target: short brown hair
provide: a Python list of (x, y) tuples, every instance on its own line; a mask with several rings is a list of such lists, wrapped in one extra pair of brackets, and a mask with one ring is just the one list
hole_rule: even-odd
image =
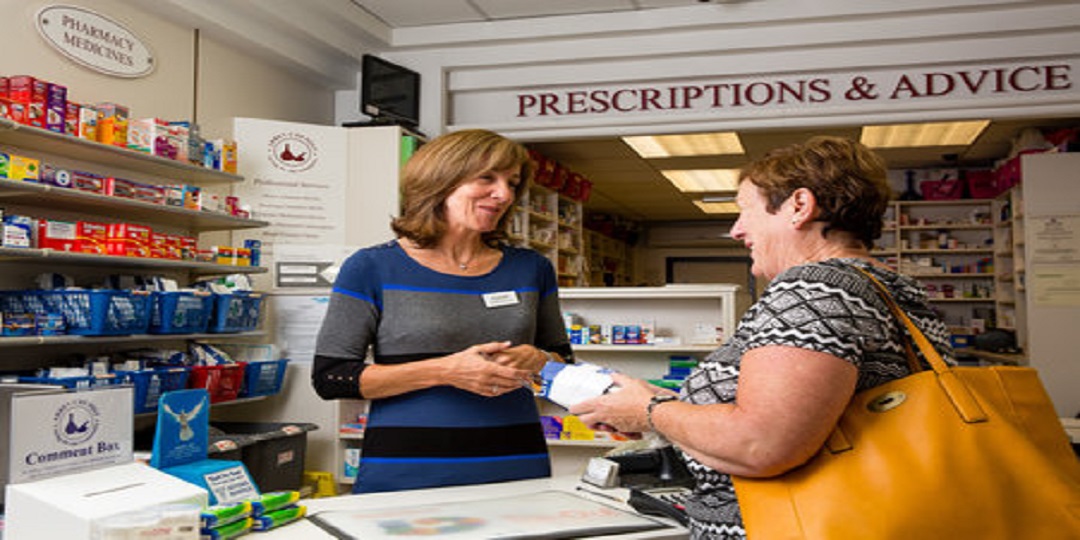
[[(447, 226), (444, 202), (457, 187), (487, 171), (518, 169), (520, 173), (520, 182), (515, 190), (515, 198), (519, 199), (525, 191), (532, 174), (533, 166), (526, 149), (519, 144), (491, 131), (479, 129), (470, 129), (445, 134), (422, 146), (404, 167), (400, 186), (402, 199), (400, 216), (392, 220), (391, 227), (398, 236), (411, 240), (421, 247), (431, 247), (443, 236)], [(492, 246), (507, 238), (506, 228), (511, 216), (509, 210), (500, 220), (495, 229), (483, 235), (484, 242)]]
[(807, 188), (815, 195), (820, 212), (814, 219), (826, 223), (823, 234), (833, 230), (850, 232), (869, 249), (882, 232), (882, 219), (892, 193), (887, 177), (887, 169), (883, 159), (861, 143), (843, 137), (815, 136), (803, 143), (772, 150), (761, 158), (745, 166), (740, 173), (738, 182), (748, 181), (754, 184), (765, 197), (767, 212), (774, 213), (798, 188)]

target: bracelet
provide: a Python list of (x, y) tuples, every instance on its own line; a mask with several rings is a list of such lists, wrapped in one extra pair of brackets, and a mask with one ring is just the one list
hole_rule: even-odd
[(661, 404), (679, 400), (678, 396), (667, 394), (658, 395), (653, 395), (648, 404), (646, 410), (646, 417), (648, 425), (651, 431), (659, 433), (654, 424), (652, 418), (654, 409)]

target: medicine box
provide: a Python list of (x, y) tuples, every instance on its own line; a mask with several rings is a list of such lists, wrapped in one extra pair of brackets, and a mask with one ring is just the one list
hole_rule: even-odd
[(129, 124), (129, 111), (127, 107), (113, 103), (100, 103), (96, 105), (99, 114), (97, 130), (99, 143), (127, 148)]
[(107, 226), (108, 241), (107, 246), (107, 251), (109, 255), (136, 257), (150, 257), (150, 242), (151, 228), (141, 225), (126, 223), (114, 223)]

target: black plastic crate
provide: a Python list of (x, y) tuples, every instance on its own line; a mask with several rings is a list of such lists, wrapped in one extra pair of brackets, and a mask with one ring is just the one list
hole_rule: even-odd
[[(235, 449), (239, 448), (239, 460), (243, 462), (261, 492), (288, 490), (299, 490), (302, 484), (308, 431), (318, 429), (317, 425), (309, 423), (268, 423), (212, 422), (209, 455), (213, 459), (238, 459)], [(230, 440), (235, 446), (228, 444)]]

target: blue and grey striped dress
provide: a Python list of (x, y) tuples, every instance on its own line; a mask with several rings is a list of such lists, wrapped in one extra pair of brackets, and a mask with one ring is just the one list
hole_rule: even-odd
[[(550, 262), (532, 250), (502, 246), (503, 258), (495, 269), (482, 276), (457, 276), (436, 272), (412, 260), (395, 241), (359, 250), (346, 260), (336, 280), (318, 339), (312, 377), (316, 392), (324, 399), (363, 398), (358, 382), (369, 348), (374, 364), (399, 364), (452, 354), (479, 343), (510, 340), (515, 344), (529, 344), (570, 357), (570, 350), (559, 307), (556, 276)], [(550, 476), (550, 463), (533, 393), (525, 388), (497, 397), (487, 397), (448, 386), (437, 386), (371, 402), (355, 493), (376, 492), (505, 481)], [(488, 308), (483, 294), (515, 292), (517, 304)]]

